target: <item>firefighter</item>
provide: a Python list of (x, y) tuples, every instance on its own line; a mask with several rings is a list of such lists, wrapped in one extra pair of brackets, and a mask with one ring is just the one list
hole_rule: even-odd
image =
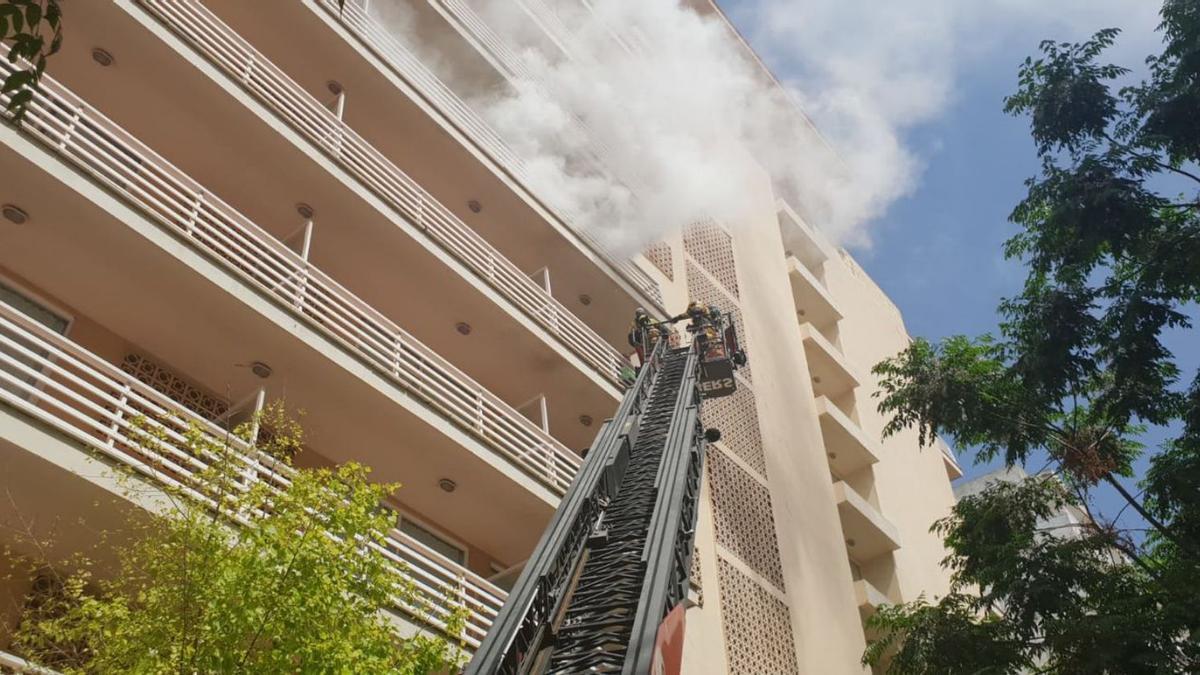
[(668, 320), (671, 324), (687, 319), (691, 319), (690, 329), (697, 329), (705, 323), (711, 316), (711, 309), (704, 303), (699, 301), (693, 300), (688, 305), (684, 312)]
[(688, 330), (694, 334), (700, 335), (707, 340), (716, 338), (718, 318), (721, 310), (699, 301), (693, 300), (688, 305), (686, 309), (682, 314), (672, 317), (669, 321), (673, 323), (686, 319), (690, 319)]
[(639, 367), (645, 363), (647, 348), (653, 345), (652, 339), (657, 338), (657, 330), (645, 309), (638, 307), (635, 311), (633, 321), (627, 338), (630, 345), (634, 347), (638, 357)]

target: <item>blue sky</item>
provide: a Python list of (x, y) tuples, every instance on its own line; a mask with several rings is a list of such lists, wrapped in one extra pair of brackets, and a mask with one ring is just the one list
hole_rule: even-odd
[[(1002, 259), (1001, 244), (1016, 230), (1006, 219), (1024, 193), (1023, 181), (1037, 173), (1037, 163), (1026, 120), (1004, 115), (1001, 100), (1015, 88), (1017, 66), (1044, 39), (1079, 40), (1095, 29), (1115, 25), (1127, 30), (1114, 59), (1135, 68), (1156, 44), (1154, 16), (1146, 11), (1149, 0), (1097, 0), (1093, 3), (1047, 0), (1048, 13), (1020, 0), (962, 0), (961, 6), (936, 0), (898, 0), (921, 33), (924, 20), (936, 44), (910, 66), (934, 72), (944, 99), (921, 116), (897, 120), (892, 131), (920, 165), (908, 194), (890, 203), (883, 215), (866, 225), (870, 246), (851, 246), (855, 256), (902, 310), (910, 334), (934, 339), (957, 333), (976, 334), (995, 330), (998, 300), (1017, 292), (1025, 274), (1019, 263)], [(885, 87), (890, 71), (887, 34), (881, 37), (862, 16), (875, 12), (872, 3), (849, 0), (832, 4), (823, 0), (739, 0), (720, 3), (780, 78), (801, 89), (809, 82), (821, 82), (801, 60), (824, 52), (790, 48), (762, 24), (765, 16), (774, 24), (789, 24), (789, 12), (803, 12), (819, 25), (805, 32), (806, 23), (796, 21), (803, 34), (819, 41), (833, 31), (840, 31), (836, 39), (851, 45), (884, 43), (884, 47), (873, 46), (857, 65), (868, 81), (873, 66), (884, 71), (883, 84), (867, 82), (866, 87)], [(1188, 380), (1200, 364), (1200, 347), (1192, 336), (1170, 336)], [(1115, 494), (1099, 494), (1100, 510), (1111, 514), (1122, 505)], [(943, 11), (958, 11), (967, 6), (981, 8), (976, 16), (947, 19)], [(987, 471), (962, 458), (969, 477)], [(979, 25), (994, 27), (981, 47)], [(867, 91), (865, 95), (883, 98), (896, 93)], [(1156, 444), (1165, 434), (1160, 429), (1149, 440)], [(843, 52), (849, 60), (856, 57), (853, 45)], [(942, 61), (955, 58), (957, 65), (949, 70)], [(812, 13), (809, 5), (829, 6)]]

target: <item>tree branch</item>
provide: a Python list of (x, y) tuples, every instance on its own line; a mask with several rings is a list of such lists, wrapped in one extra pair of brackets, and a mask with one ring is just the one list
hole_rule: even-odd
[(1180, 539), (1173, 530), (1150, 514), (1120, 483), (1110, 472), (1104, 475), (1104, 481), (1111, 485), (1127, 501), (1129, 505), (1162, 535), (1177, 545), (1182, 550), (1188, 551), (1193, 557), (1196, 553), (1189, 544)]
[[(299, 556), (307, 537), (313, 528), (313, 521), (310, 517), (306, 523), (296, 547), (293, 552), (287, 566), (277, 581), (275, 590), (277, 594), (282, 585), (290, 574), (295, 563)], [(275, 602), (263, 616), (252, 638), (247, 645), (240, 663), (238, 670), (242, 672), (256, 642), (260, 638), (268, 620), (273, 614), (273, 609), (279, 605)]]

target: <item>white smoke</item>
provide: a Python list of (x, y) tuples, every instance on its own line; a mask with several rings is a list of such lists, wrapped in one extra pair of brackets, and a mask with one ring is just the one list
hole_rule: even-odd
[[(490, 26), (520, 54), (525, 73), (503, 94), (460, 91), (526, 161), (532, 186), (549, 202), (565, 210), (608, 246), (629, 254), (706, 215), (734, 223), (748, 210), (738, 160), (748, 150), (771, 174), (776, 191), (833, 239), (848, 245), (869, 245), (869, 225), (917, 185), (924, 162), (904, 140), (912, 129), (936, 122), (953, 102), (961, 78), (1016, 35), (1080, 40), (1101, 26), (1124, 25), (1147, 48), (1158, 6), (1150, 0), (741, 0), (733, 13), (752, 43), (785, 78), (782, 88), (769, 80), (721, 18), (710, 10), (701, 15), (678, 0), (595, 0), (590, 11), (577, 0), (523, 0), (519, 2), (480, 0), (472, 3)], [(559, 51), (542, 26), (547, 27), (570, 54)], [(820, 134), (807, 124), (800, 108), (813, 118)], [(1004, 66), (1014, 70), (1023, 53)]]
[[(792, 201), (834, 232), (847, 231), (872, 213), (861, 205), (870, 199), (850, 178), (850, 168), (841, 163), (803, 118), (784, 90), (773, 86), (723, 21), (682, 8), (675, 0), (597, 2), (593, 10), (567, 11), (561, 3), (557, 16), (569, 33), (562, 42), (572, 46), (571, 58), (549, 51), (533, 36), (516, 29), (505, 36), (522, 47), (529, 74), (512, 92), (475, 101), (490, 123), (526, 158), (537, 189), (553, 203), (565, 205), (594, 235), (619, 252), (632, 253), (676, 229), (709, 216), (735, 223), (748, 210), (746, 182), (734, 169), (746, 149), (763, 164)], [(489, 3), (483, 11), (492, 25), (513, 25), (503, 3)]]

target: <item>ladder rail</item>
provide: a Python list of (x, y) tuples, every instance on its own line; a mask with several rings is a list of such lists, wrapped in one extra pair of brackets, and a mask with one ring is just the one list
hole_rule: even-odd
[(550, 623), (560, 611), (566, 588), (574, 574), (592, 528), (603, 509), (602, 501), (612, 499), (620, 483), (624, 467), (620, 460), (623, 450), (627, 457), (632, 440), (636, 440), (637, 418), (645, 404), (667, 349), (664, 339), (655, 348), (651, 357), (623, 398), (613, 418), (605, 422), (589, 450), (582, 466), (486, 636), (465, 670), (466, 675), (519, 674), (531, 667), (543, 646)]
[(680, 385), (658, 478), (658, 493), (643, 555), (646, 573), (622, 672), (627, 675), (650, 673), (659, 624), (671, 609), (684, 600), (686, 595), (698, 508), (700, 480), (703, 465), (704, 445), (697, 437), (703, 434), (699, 418), (700, 400), (697, 384), (699, 365), (697, 350), (689, 352), (683, 380)]

